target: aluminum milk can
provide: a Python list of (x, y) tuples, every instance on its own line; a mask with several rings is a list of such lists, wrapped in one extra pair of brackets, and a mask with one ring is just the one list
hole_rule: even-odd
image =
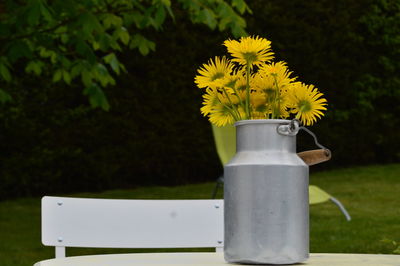
[(309, 210), (308, 189), (309, 171), (308, 166), (296, 155), (296, 136), (299, 126), (297, 121), (272, 119), (268, 120), (245, 120), (239, 121), (235, 124), (237, 132), (237, 153), (224, 168), (224, 216), (225, 226), (224, 254), (226, 262), (235, 263), (264, 264), (289, 264), (305, 261), (309, 256)]

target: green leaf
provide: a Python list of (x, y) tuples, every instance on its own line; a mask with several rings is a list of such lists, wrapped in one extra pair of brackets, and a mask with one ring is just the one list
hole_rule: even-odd
[(94, 49), (96, 51), (100, 49), (100, 47), (101, 47), (99, 42), (93, 41), (92, 44), (93, 51)]
[(51, 14), (49, 9), (44, 5), (41, 2), (40, 4), (40, 12), (44, 19), (49, 22), (53, 21), (53, 18)]
[(57, 82), (61, 80), (63, 75), (63, 70), (61, 69), (57, 69), (53, 75), (53, 82)]
[(232, 7), (236, 8), (239, 12), (240, 14), (244, 14), (247, 10), (251, 15), (252, 12), (250, 8), (249, 8), (244, 0), (232, 0)]
[(78, 63), (76, 63), (71, 69), (70, 74), (72, 79), (73, 78), (74, 78), (80, 75), (81, 75), (82, 70), (83, 68), (82, 64)]
[(97, 58), (94, 52), (91, 47), (87, 44), (87, 42), (80, 38), (76, 40), (76, 42), (75, 47), (77, 52), (82, 56), (86, 58), (91, 64), (94, 64), (97, 60)]
[(12, 101), (12, 97), (6, 92), (4, 90), (0, 89), (0, 102), (4, 104), (4, 103)]
[(9, 70), (6, 65), (2, 62), (0, 62), (0, 74), (1, 76), (5, 81), (10, 82), (12, 78)]
[(137, 47), (142, 55), (147, 55), (150, 51), (154, 51), (155, 49), (155, 43), (146, 39), (146, 38), (139, 34), (135, 34), (131, 42), (130, 47), (132, 49)]
[(91, 73), (87, 70), (83, 70), (81, 73), (81, 79), (82, 81), (85, 86), (86, 87), (90, 87), (92, 84), (92, 80), (93, 78)]
[(102, 86), (102, 87), (106, 87), (110, 82), (109, 77), (111, 77), (107, 69), (104, 65), (99, 63), (99, 65), (98, 63), (94, 69), (96, 71), (97, 75), (96, 74), (97, 80), (99, 80)]
[(59, 60), (61, 63), (64, 69), (69, 69), (71, 65), (71, 61), (67, 58), (69, 57), (63, 56), (59, 56)]
[(114, 52), (103, 57), (104, 61), (111, 66), (111, 67), (115, 73), (120, 74), (120, 71), (119, 62)]
[(159, 6), (156, 12), (154, 20), (157, 25), (158, 28), (161, 28), (161, 26), (164, 22), (166, 17), (166, 13), (164, 7), (165, 6)]
[(222, 18), (219, 22), (219, 23), (218, 27), (220, 31), (221, 31), (225, 30), (228, 24), (231, 23), (231, 17), (226, 17)]
[(32, 52), (25, 40), (15, 40), (9, 44), (9, 49), (7, 53), (9, 61), (12, 63), (16, 62), (19, 59), (24, 57), (27, 58), (32, 58)]
[(84, 89), (83, 94), (88, 96), (89, 97), (89, 101), (92, 107), (96, 108), (99, 107), (106, 111), (110, 110), (110, 106), (106, 97), (103, 91), (96, 83), (92, 83), (92, 84)]
[(104, 76), (109, 75), (109, 73), (107, 69), (103, 64), (99, 63), (96, 66), (97, 71), (100, 75)]
[(81, 36), (87, 38), (91, 37), (94, 32), (102, 33), (104, 30), (102, 26), (95, 15), (90, 12), (86, 12), (80, 15), (80, 16), (77, 24), (81, 26), (82, 28), (83, 34), (86, 36)]
[(105, 33), (98, 36), (98, 41), (100, 45), (100, 49), (105, 52), (106, 51), (108, 51), (110, 46), (110, 43), (113, 42), (112, 37), (107, 33)]
[(25, 69), (26, 72), (29, 73), (33, 73), (37, 75), (38, 77), (42, 72), (43, 62), (39, 61), (30, 61), (27, 65)]
[(71, 76), (69, 72), (65, 70), (64, 69), (62, 73), (64, 82), (68, 84), (69, 85), (71, 84), (71, 80), (72, 80)]
[(130, 36), (127, 30), (125, 29), (127, 28), (122, 27), (121, 28), (118, 32), (118, 35), (123, 44), (128, 45), (130, 40)]
[(204, 23), (210, 27), (211, 29), (215, 29), (217, 25), (216, 14), (215, 16), (214, 12), (207, 8), (202, 10), (199, 16), (200, 21)]
[(69, 40), (69, 35), (67, 34), (61, 34), (60, 39), (63, 44), (66, 44)]
[(117, 16), (114, 14), (106, 14), (104, 17), (103, 21), (102, 21), (105, 28), (106, 29), (107, 29), (113, 26), (117, 27), (121, 27), (123, 25), (123, 21), (121, 17)]
[(170, 16), (175, 22), (175, 18), (171, 8), (171, 1), (169, 0), (161, 0), (161, 2), (164, 6)]
[(42, 47), (38, 47), (39, 51), (39, 55), (44, 58), (50, 57), (53, 52), (53, 51), (48, 50), (44, 47), (40, 46)]
[(41, 4), (37, 1), (32, 1), (28, 7), (27, 8), (27, 12), (26, 17), (28, 24), (32, 26), (36, 26), (39, 22), (39, 21), (41, 14)]

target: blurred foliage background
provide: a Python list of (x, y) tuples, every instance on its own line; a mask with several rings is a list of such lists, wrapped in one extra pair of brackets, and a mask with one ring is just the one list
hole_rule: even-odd
[[(247, 22), (246, 32), (270, 39), (277, 59), (286, 61), (289, 67), (300, 80), (314, 84), (325, 94), (329, 104), (327, 115), (312, 128), (321, 142), (333, 151), (332, 162), (316, 167), (321, 169), (366, 164), (399, 162), (400, 96), (400, 0), (320, 0), (300, 1), (259, 0), (247, 1), (250, 12), (243, 1), (231, 1), (223, 8), (217, 4), (222, 1), (182, 1), (171, 3), (167, 1), (155, 1), (144, 8), (142, 19), (160, 17), (157, 25), (133, 22), (122, 25), (129, 33), (129, 37), (117, 30), (121, 28), (120, 22), (110, 22), (110, 28), (90, 28), (85, 36), (79, 27), (86, 24), (74, 21), (76, 14), (66, 15), (65, 27), (71, 20), (77, 28), (66, 33), (71, 39), (55, 35), (42, 39), (42, 33), (23, 38), (18, 33), (18, 23), (7, 18), (7, 5), (1, 5), (0, 34), (0, 72), (1, 98), (3, 103), (0, 107), (0, 199), (23, 196), (99, 190), (147, 185), (175, 185), (215, 180), (223, 171), (215, 151), (211, 129), (207, 119), (200, 116), (201, 92), (193, 83), (197, 68), (211, 57), (226, 54), (222, 44), (225, 39), (240, 36), (245, 25), (242, 16)], [(28, 17), (19, 24), (22, 35), (26, 25), (57, 25), (57, 10), (47, 16), (44, 10), (49, 1), (37, 0), (27, 2), (44, 4), (38, 16)], [(315, 148), (310, 137), (302, 133), (298, 139), (298, 151)], [(51, 47), (63, 46), (72, 54), (55, 52), (66, 56), (52, 59)], [(165, 15), (154, 13), (144, 13), (158, 3), (162, 7)], [(86, 5), (86, 9), (105, 26), (104, 18)], [(9, 41), (17, 36), (16, 40), (29, 40), (22, 48)], [(99, 45), (99, 37), (106, 32), (112, 40)], [(85, 0), (80, 3), (104, 3), (108, 1)], [(111, 13), (124, 18), (138, 14)], [(72, 72), (76, 62), (83, 62), (82, 66)], [(206, 3), (208, 8), (201, 7), (189, 3)], [(80, 38), (89, 48), (79, 46)], [(113, 8), (105, 5), (106, 13)]]

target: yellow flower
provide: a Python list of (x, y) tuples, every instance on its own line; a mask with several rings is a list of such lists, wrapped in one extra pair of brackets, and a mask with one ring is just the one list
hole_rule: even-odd
[[(256, 109), (260, 112), (264, 112), (268, 117), (271, 113), (272, 118), (289, 118), (289, 113), (290, 103), (288, 99), (288, 89), (290, 86), (292, 80), (284, 75), (281, 76), (282, 80), (281, 78), (271, 75), (264, 74), (265, 70), (262, 74), (257, 73), (251, 77), (250, 85), (253, 89), (263, 93), (265, 101), (265, 106), (256, 106)], [(278, 75), (280, 75), (287, 72), (282, 72)], [(280, 83), (278, 80), (280, 79)]]
[(251, 119), (266, 119), (269, 118), (265, 115), (268, 115), (264, 112), (253, 111), (252, 113), (251, 111)]
[(222, 79), (231, 73), (234, 66), (226, 57), (222, 57), (222, 59), (216, 56), (214, 61), (210, 59), (208, 64), (204, 64), (201, 68), (198, 69), (199, 76), (198, 74), (195, 78), (195, 82), (199, 88), (203, 88), (207, 87), (214, 88), (216, 87), (216, 82), (220, 79)]
[(283, 61), (279, 61), (281, 62), (267, 64), (263, 64), (260, 68), (259, 72), (261, 76), (265, 77), (273, 81), (276, 81), (278, 87), (279, 87), (281, 91), (292, 82), (296, 80), (296, 77), (291, 78), (290, 75), (293, 73), (288, 70), (288, 69), (285, 62)]
[(227, 106), (221, 105), (217, 105), (211, 112), (209, 115), (209, 121), (219, 127), (233, 124), (235, 121), (235, 119), (230, 111)]
[[(232, 75), (228, 75), (221, 79), (215, 82), (215, 85), (218, 90), (222, 92), (223, 92), (224, 89), (228, 95), (231, 102), (231, 103), (236, 104), (242, 101), (244, 101), (245, 97), (246, 81), (243, 71), (234, 71)], [(226, 96), (224, 92), (224, 96), (226, 99)]]
[(239, 77), (235, 84), (235, 88), (240, 94), (240, 92), (244, 92), (246, 89), (247, 84), (246, 77), (242, 74), (243, 75), (239, 75)]
[(205, 93), (203, 95), (203, 107), (201, 107), (201, 113), (205, 116), (209, 115), (212, 111), (214, 107), (220, 103), (219, 101), (217, 92), (210, 88), (207, 88)]
[[(241, 113), (240, 109), (231, 102), (230, 98), (235, 99), (237, 97), (230, 95), (229, 100), (221, 88), (215, 89), (207, 88), (205, 93), (203, 95), (203, 105), (200, 110), (204, 116), (208, 116), (210, 121), (214, 124), (218, 126), (223, 126), (229, 124), (233, 124), (237, 119), (237, 117), (241, 118), (243, 114)], [(236, 115), (236, 119), (233, 114), (233, 112)]]
[(289, 111), (290, 107), (290, 103), (288, 99), (288, 92), (285, 90), (283, 90), (278, 97), (274, 106), (274, 114), (277, 114), (278, 117), (282, 119), (284, 119), (288, 118), (290, 114)]
[(233, 93), (231, 88), (225, 87), (220, 87), (222, 88), (217, 88), (217, 94), (219, 101), (223, 104), (227, 105), (231, 105), (237, 102), (237, 98), (234, 93)]
[(200, 112), (209, 118), (210, 122), (218, 126), (224, 126), (243, 119), (288, 119), (292, 113), (307, 126), (312, 125), (318, 119), (322, 117), (327, 105), (327, 101), (314, 85), (306, 85), (296, 81), (297, 77), (293, 77), (285, 62), (272, 62), (273, 56), (271, 49), (271, 42), (267, 39), (256, 36), (243, 37), (238, 40), (225, 40), (224, 45), (233, 58), (230, 60), (225, 57), (215, 57), (199, 68), (194, 81), (199, 88), (206, 88), (203, 95), (203, 105)]
[(313, 124), (317, 119), (324, 115), (321, 111), (327, 110), (326, 108), (327, 102), (325, 98), (320, 98), (324, 95), (317, 90), (313, 85), (306, 85), (302, 83), (296, 82), (293, 86), (288, 94), (291, 103), (293, 107), (293, 112), (297, 113), (296, 118), (302, 121), (303, 124), (307, 126)]
[(258, 72), (257, 74), (253, 75), (250, 81), (250, 87), (256, 90), (264, 93), (266, 98), (267, 102), (273, 102), (277, 96), (277, 92), (273, 77), (271, 76), (261, 76)]
[(234, 74), (235, 75), (225, 75), (224, 77), (217, 80), (214, 83), (216, 87), (223, 87), (234, 88), (236, 83), (239, 78), (239, 76)]
[(215, 89), (207, 88), (205, 93), (203, 95), (203, 107), (201, 107), (201, 113), (205, 116), (211, 113), (215, 108), (219, 108), (219, 106), (225, 105), (231, 107), (232, 103), (232, 99), (236, 98), (237, 97), (233, 95), (228, 93), (228, 97), (222, 89), (222, 88)]
[(256, 108), (267, 103), (267, 100), (265, 95), (262, 91), (258, 90), (251, 90), (250, 97), (250, 102), (253, 107)]
[(256, 36), (252, 37), (241, 37), (240, 41), (232, 40), (227, 40), (223, 43), (227, 48), (228, 52), (235, 58), (231, 61), (237, 62), (242, 65), (247, 65), (251, 67), (254, 65), (259, 65), (265, 62), (273, 59), (273, 53), (271, 50), (271, 42), (266, 39)]

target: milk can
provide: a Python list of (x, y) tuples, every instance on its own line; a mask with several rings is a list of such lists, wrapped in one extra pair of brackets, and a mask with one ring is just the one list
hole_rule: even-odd
[(305, 261), (309, 256), (309, 203), (308, 196), (309, 170), (308, 166), (296, 153), (296, 135), (299, 129), (298, 121), (271, 119), (269, 120), (244, 120), (236, 122), (237, 138), (237, 153), (224, 168), (224, 207), (225, 231), (224, 254), (226, 262), (235, 263), (264, 264), (290, 264)]

